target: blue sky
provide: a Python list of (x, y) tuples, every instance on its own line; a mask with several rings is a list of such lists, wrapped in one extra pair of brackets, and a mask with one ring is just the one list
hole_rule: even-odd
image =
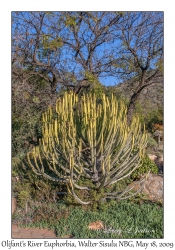
[[(118, 55), (122, 55), (124, 57), (130, 56), (129, 60), (133, 60), (133, 56), (127, 49), (125, 52), (124, 46), (119, 39), (118, 36), (121, 32), (120, 27), (118, 30), (116, 26), (107, 26), (109, 33), (105, 38), (105, 42), (96, 47), (93, 53), (93, 60), (95, 67), (97, 66), (96, 61), (102, 63), (102, 65), (110, 65), (109, 60), (114, 60), (114, 64), (118, 58)], [(71, 74), (73, 73), (78, 81), (84, 78), (83, 73), (85, 76), (85, 68), (75, 58), (76, 50), (73, 50), (70, 45), (64, 44), (59, 50), (58, 52), (52, 52), (52, 62), (55, 63), (55, 68), (61, 72), (67, 72)], [(65, 18), (67, 18), (63, 12), (56, 12), (57, 16), (52, 17), (52, 15), (45, 15), (43, 25), (41, 31), (41, 36), (48, 34), (51, 34), (52, 38), (48, 38), (51, 40), (60, 37), (64, 36), (67, 38), (64, 38), (67, 43), (72, 44), (76, 47), (77, 46), (77, 42), (73, 35), (72, 30), (70, 33), (70, 26), (65, 26), (59, 30), (60, 25), (63, 25), (64, 22), (59, 22), (59, 15), (61, 14)], [(78, 36), (80, 47), (81, 52), (86, 60), (88, 56), (88, 48), (89, 44), (93, 43), (95, 36), (92, 30), (95, 27), (96, 23), (92, 17), (90, 26), (90, 28), (86, 22), (82, 21), (80, 28), (78, 32)], [(108, 73), (106, 73), (103, 66), (100, 68), (101, 72), (98, 78), (101, 83), (107, 86), (113, 86), (123, 81), (117, 73), (117, 69), (113, 66), (108, 68)], [(29, 34), (24, 38), (29, 44), (31, 39), (33, 36), (35, 41), (36, 37), (36, 31), (34, 28), (35, 22), (35, 18), (27, 30)], [(143, 49), (142, 46), (136, 52), (139, 57), (141, 61), (147, 60), (148, 55), (148, 51)], [(18, 21), (20, 24), (17, 30), (24, 36), (27, 28), (26, 24), (18, 16)], [(137, 41), (137, 34), (133, 34), (131, 29), (129, 37), (131, 33), (130, 43), (131, 47), (134, 46)], [(140, 22), (143, 16), (142, 12), (137, 12), (138, 15), (134, 22), (134, 26), (135, 25)], [(104, 16), (102, 22), (98, 25), (104, 27), (109, 22), (108, 17)], [(31, 12), (22, 12), (22, 14), (26, 19), (30, 18)], [(15, 32), (15, 29), (17, 26), (15, 22), (12, 27), (12, 39)], [(42, 54), (42, 62), (47, 62), (47, 55), (43, 56)], [(128, 22), (124, 31), (127, 35), (128, 26), (130, 25), (128, 21)], [(135, 12), (128, 17), (131, 18), (131, 25), (133, 25), (132, 15), (135, 15)], [(129, 76), (134, 76), (137, 72), (132, 71)], [(41, 12), (35, 12), (36, 17), (40, 15)], [(152, 60), (151, 68), (154, 68), (154, 61)], [(112, 15), (112, 18), (116, 17), (114, 13), (108, 15)], [(99, 17), (102, 12), (94, 12), (97, 13)], [(77, 12), (73, 12), (73, 15), (77, 15)], [(81, 61), (80, 55), (78, 53), (79, 60)], [(114, 72), (111, 75), (111, 69)], [(14, 11), (11, 16), (15, 15)], [(108, 36), (111, 36), (109, 40), (108, 41)], [(124, 51), (121, 53), (120, 48)], [(99, 41), (97, 37), (97, 44)], [(148, 44), (143, 46), (150, 46)], [(43, 45), (42, 47), (41, 51), (43, 51)], [(91, 24), (95, 25), (91, 27)], [(112, 28), (113, 32), (110, 32)], [(154, 47), (154, 44), (150, 45)], [(120, 69), (121, 72), (124, 69)], [(66, 62), (64, 65), (64, 60)], [(32, 51), (32, 45), (31, 46)]]
[[(68, 59), (69, 63), (67, 63), (67, 71), (70, 72), (72, 71), (74, 67), (76, 68), (75, 72), (76, 74), (76, 70), (78, 72), (85, 70), (75, 61), (72, 61), (72, 56), (74, 52), (71, 51), (70, 48), (66, 48), (66, 47), (61, 51), (62, 55), (62, 60)], [(96, 48), (96, 56), (98, 59), (102, 58), (105, 50), (112, 54), (113, 48), (113, 46), (116, 46), (118, 42), (117, 40), (114, 40), (113, 43), (106, 42)], [(99, 77), (100, 82), (105, 85), (107, 86), (112, 85), (112, 86), (118, 84), (120, 81), (121, 80), (117, 78), (112, 76), (107, 76), (103, 77)], [(83, 24), (82, 29), (81, 27), (80, 33), (84, 31), (82, 30), (85, 29), (86, 31), (84, 37), (85, 38), (90, 39), (89, 42), (91, 42), (92, 41), (94, 37), (93, 34), (88, 28), (86, 24), (85, 25)], [(24, 24), (23, 26), (23, 21), (20, 21), (20, 25), (22, 25), (18, 27), (18, 30), (20, 30), (21, 34), (24, 35), (26, 26)], [(87, 53), (87, 43), (82, 49), (82, 50), (85, 56)], [(30, 30), (30, 35), (33, 35), (35, 32), (34, 28), (31, 26), (29, 30)], [(15, 32), (16, 24), (14, 23), (12, 27), (12, 39), (13, 37), (13, 32)], [(44, 27), (43, 26), (42, 32), (46, 34), (47, 34), (48, 30)], [(29, 14), (29, 12), (23, 12), (25, 18), (28, 18)], [(62, 62), (58, 64), (57, 67), (62, 67)], [(70, 35), (69, 39), (73, 38)], [(28, 37), (27, 39), (29, 39), (29, 34)], [(90, 36), (90, 35), (92, 35), (91, 39)], [(47, 21), (48, 23), (50, 22), (48, 21)], [(12, 15), (13, 17), (13, 12)], [(66, 28), (65, 31), (66, 33)]]

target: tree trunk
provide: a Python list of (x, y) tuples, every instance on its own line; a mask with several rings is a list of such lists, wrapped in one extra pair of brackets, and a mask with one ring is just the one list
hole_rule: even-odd
[(133, 95), (131, 97), (129, 104), (127, 113), (127, 117), (128, 125), (130, 125), (132, 118), (135, 108), (136, 103), (142, 91), (147, 85), (145, 83), (145, 76), (146, 70), (144, 69), (142, 69), (142, 75), (140, 83), (138, 87), (135, 91)]
[(132, 118), (135, 108), (135, 105), (138, 98), (140, 94), (139, 92), (135, 93), (131, 96), (130, 102), (128, 107), (127, 116), (128, 125), (130, 125)]

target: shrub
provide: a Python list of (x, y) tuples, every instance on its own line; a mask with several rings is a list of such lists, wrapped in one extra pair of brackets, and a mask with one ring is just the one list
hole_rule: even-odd
[[(54, 230), (58, 238), (64, 237), (67, 235), (73, 235), (74, 238), (82, 239), (89, 238), (99, 238), (103, 239), (108, 238), (163, 238), (163, 210), (162, 206), (155, 204), (144, 203), (140, 205), (126, 201), (118, 201), (120, 202), (111, 201), (108, 205), (108, 207), (99, 211), (93, 212), (89, 210), (85, 210), (79, 207), (67, 210), (64, 207), (64, 212), (60, 207), (60, 209), (63, 214), (61, 218), (59, 211), (59, 207), (54, 209), (48, 208), (48, 213), (45, 211), (47, 218), (41, 215), (43, 220), (36, 220), (35, 217), (33, 222), (24, 226), (29, 227), (34, 227), (49, 228)], [(92, 230), (88, 229), (88, 225), (92, 222), (96, 221), (101, 221), (105, 228), (100, 230)], [(53, 219), (52, 213), (52, 211), (54, 215), (54, 211), (56, 211), (55, 215), (58, 219), (53, 221), (48, 218), (50, 215)]]
[[(127, 189), (121, 191), (113, 190), (113, 192), (107, 192), (107, 187), (112, 186), (116, 183), (128, 178), (133, 171), (139, 167), (140, 162), (144, 155), (144, 151), (147, 143), (147, 136), (145, 130), (142, 130), (139, 118), (135, 115), (130, 126), (127, 123), (127, 109), (123, 102), (117, 102), (113, 95), (109, 98), (103, 94), (101, 100), (97, 100), (96, 94), (87, 94), (80, 97), (71, 92), (66, 92), (63, 97), (58, 98), (56, 105), (56, 113), (50, 106), (47, 112), (43, 113), (42, 119), (43, 123), (42, 130), (42, 138), (39, 145), (34, 148), (33, 151), (27, 154), (28, 163), (36, 174), (56, 182), (66, 184), (68, 192), (77, 202), (85, 205), (97, 203), (104, 199), (122, 199), (127, 198)], [(82, 193), (85, 194), (84, 200), (81, 199)]]
[(158, 145), (155, 139), (149, 134), (148, 135), (148, 140), (147, 147), (153, 148), (158, 146)]
[(142, 160), (141, 166), (136, 170), (132, 173), (131, 178), (133, 179), (137, 179), (141, 177), (145, 174), (149, 172), (155, 174), (159, 173), (158, 172), (158, 168), (156, 164), (146, 155)]
[(26, 207), (26, 205), (28, 201), (30, 198), (30, 192), (26, 190), (21, 190), (18, 195), (18, 203), (22, 208)]
[(55, 202), (59, 200), (59, 198), (57, 194), (58, 192), (62, 191), (63, 187), (62, 186), (50, 181), (51, 180), (44, 179), (40, 176), (35, 175), (31, 169), (29, 168), (23, 168), (21, 164), (17, 166), (13, 169), (12, 174), (12, 188), (13, 196), (17, 198), (18, 202), (18, 204), (23, 210), (26, 206), (26, 202), (28, 204), (28, 208), (32, 206), (34, 202)]

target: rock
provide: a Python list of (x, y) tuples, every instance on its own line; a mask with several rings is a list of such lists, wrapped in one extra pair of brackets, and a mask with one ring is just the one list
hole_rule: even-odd
[(162, 175), (163, 171), (163, 156), (158, 156), (150, 154), (148, 154), (148, 157), (153, 161), (154, 161), (158, 168), (159, 169), (159, 173), (161, 173)]
[(145, 182), (144, 187), (142, 192), (147, 195), (148, 198), (153, 201), (159, 201), (163, 202), (163, 177), (155, 174), (149, 174), (149, 175), (146, 181)]
[(156, 161), (154, 160), (157, 159), (157, 156), (152, 154), (148, 154), (148, 156), (152, 161)]
[(95, 221), (97, 222), (93, 222), (88, 225), (88, 229), (93, 230), (97, 230), (105, 228), (104, 227), (103, 223), (100, 221)]
[[(156, 201), (163, 202), (163, 177), (155, 174), (149, 174), (143, 186), (143, 188), (141, 192), (142, 194), (146, 195), (148, 199), (152, 201)], [(136, 191), (141, 187), (140, 184), (137, 184), (134, 188), (135, 192)]]
[(15, 212), (17, 207), (17, 203), (16, 198), (12, 198), (12, 214)]

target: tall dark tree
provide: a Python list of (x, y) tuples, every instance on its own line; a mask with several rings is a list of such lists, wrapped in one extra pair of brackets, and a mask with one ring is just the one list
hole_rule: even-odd
[(154, 84), (158, 83), (162, 81), (163, 69), (163, 12), (131, 12), (124, 15), (124, 21), (120, 25), (120, 36), (117, 37), (118, 43), (114, 51), (114, 57), (116, 57), (116, 70), (121, 77), (128, 82), (128, 87), (131, 92), (132, 89), (132, 95), (129, 103), (128, 112), (128, 122), (130, 122), (134, 111), (136, 102), (145, 89)]

